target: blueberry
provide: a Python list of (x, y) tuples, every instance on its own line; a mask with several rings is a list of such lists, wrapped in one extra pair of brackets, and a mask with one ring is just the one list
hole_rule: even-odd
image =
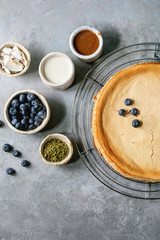
[(38, 107), (36, 109), (38, 113), (40, 110), (42, 110), (42, 105), (43, 107), (42, 103), (39, 103)]
[(38, 108), (38, 107), (40, 103), (38, 99), (36, 99), (31, 102), (32, 106), (36, 107), (34, 108)]
[(22, 130), (24, 130), (24, 131), (28, 129), (28, 124), (22, 124)]
[(132, 125), (135, 129), (136, 128), (140, 126), (140, 124), (139, 120), (136, 119), (132, 121)]
[(118, 112), (118, 113), (120, 116), (124, 116), (125, 114), (125, 110), (124, 109), (120, 109)]
[(26, 160), (22, 160), (21, 163), (22, 166), (24, 167), (28, 167), (30, 164), (30, 162)]
[(34, 121), (31, 117), (29, 120), (29, 124), (33, 124), (34, 122)]
[(11, 145), (7, 144), (4, 144), (2, 148), (4, 150), (2, 151), (9, 152), (13, 149)]
[(22, 118), (24, 119), (28, 119), (30, 118), (26, 115), (23, 115)]
[(44, 104), (42, 110), (46, 112), (46, 106), (45, 108)]
[(28, 130), (32, 130), (36, 128), (35, 127), (32, 123), (30, 126), (29, 124)]
[(132, 103), (131, 99), (128, 98), (124, 100), (124, 104), (127, 106), (131, 105)]
[(33, 93), (29, 93), (28, 95), (27, 93), (27, 98), (28, 102), (29, 102), (33, 101), (36, 97)]
[(37, 122), (41, 123), (42, 121), (42, 120), (37, 114), (34, 118), (35, 122)]
[(22, 104), (23, 103), (26, 101), (26, 94), (20, 94), (19, 96), (19, 100)]
[(34, 125), (36, 127), (40, 126), (41, 123), (40, 122), (36, 122), (35, 120)]
[(11, 102), (11, 106), (15, 108), (17, 108), (20, 104), (18, 99), (13, 99)]
[(41, 124), (43, 120), (36, 115), (34, 119), (34, 126), (38, 127), (39, 125), (40, 127), (40, 123)]
[(16, 115), (17, 113), (17, 109), (13, 107), (12, 106), (9, 110), (10, 115)]
[(0, 119), (0, 127), (2, 127), (3, 123)]
[(20, 111), (20, 114), (24, 116), (26, 116), (24, 115), (28, 116), (30, 112), (29, 109), (24, 110)]
[(26, 116), (28, 116), (29, 113), (28, 110), (23, 110), (19, 113), (21, 113), (21, 115)]
[(24, 117), (21, 121), (22, 124), (28, 125), (28, 119), (24, 119)]
[(25, 104), (21, 104), (19, 108), (20, 108), (21, 111), (23, 111), (27, 110), (27, 106)]
[(25, 103), (25, 104), (29, 110), (31, 108), (31, 104), (29, 103)]
[(6, 172), (8, 175), (12, 175), (15, 174), (15, 170), (12, 168), (8, 168), (7, 167)]
[(36, 114), (37, 112), (37, 111), (33, 105), (31, 108), (31, 113)]
[(137, 108), (132, 108), (131, 111), (132, 116), (133, 115), (137, 115), (138, 113), (138, 112)]
[(15, 126), (16, 129), (22, 130), (23, 126), (21, 122), (17, 122)]
[(30, 113), (30, 118), (33, 119), (34, 119), (36, 113)]
[(13, 115), (10, 117), (13, 119), (17, 119), (17, 116)]
[(14, 157), (18, 157), (22, 154), (17, 150), (13, 150), (12, 154), (13, 154)]
[(14, 119), (12, 119), (11, 123), (14, 127), (17, 123), (18, 121), (15, 117)]
[[(42, 110), (43, 111), (39, 111), (37, 115), (38, 116), (43, 119), (47, 118), (46, 117), (46, 111)], [(122, 108), (122, 110), (123, 110), (123, 109)], [(124, 111), (125, 111), (125, 110), (124, 109)]]

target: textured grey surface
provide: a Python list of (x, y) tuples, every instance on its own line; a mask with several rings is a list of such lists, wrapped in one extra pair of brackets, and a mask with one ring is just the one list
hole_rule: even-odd
[[(32, 136), (21, 136), (10, 130), (7, 125), (0, 129), (0, 146), (7, 142), (23, 153), (22, 157), (30, 160), (32, 164), (29, 169), (25, 169), (20, 166), (20, 160), (0, 150), (0, 240), (76, 240), (143, 240), (160, 240), (160, 201), (147, 201), (134, 199), (120, 195), (102, 185), (87, 169), (75, 151), (72, 161), (65, 166), (53, 167), (45, 165), (40, 158), (38, 148), (42, 139), (50, 133), (60, 132), (67, 134), (72, 140), (71, 125), (71, 108), (77, 88), (88, 70), (94, 65), (82, 63), (74, 58), (69, 50), (68, 41), (71, 32), (80, 25), (86, 24), (96, 27), (102, 32), (104, 39), (104, 55), (118, 48), (134, 43), (142, 42), (159, 41), (160, 33), (160, 0), (154, 0), (80, 0), (60, 1), (52, 0), (37, 0), (31, 1), (11, 0), (0, 0), (0, 44), (9, 41), (16, 41), (25, 45), (31, 53), (32, 61), (29, 71), (23, 76), (15, 78), (0, 77), (1, 86), (0, 91), (0, 118), (4, 121), (3, 112), (4, 104), (10, 95), (19, 89), (36, 89), (46, 96), (52, 110), (52, 115), (50, 123), (44, 131)], [(73, 58), (76, 68), (76, 78), (74, 84), (67, 90), (63, 92), (57, 92), (46, 88), (40, 80), (37, 69), (41, 58), (51, 51), (63, 51)], [(6, 176), (4, 169), (10, 165), (17, 170), (17, 176)]]

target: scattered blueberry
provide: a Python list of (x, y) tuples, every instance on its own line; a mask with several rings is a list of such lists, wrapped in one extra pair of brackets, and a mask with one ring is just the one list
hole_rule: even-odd
[(17, 113), (17, 109), (13, 107), (12, 106), (9, 110), (10, 115), (16, 115)]
[(132, 103), (131, 99), (128, 98), (124, 100), (124, 104), (127, 106), (131, 105)]
[(13, 99), (11, 102), (11, 106), (15, 108), (19, 107), (19, 103), (20, 104), (18, 99)]
[(27, 93), (27, 99), (29, 102), (33, 101), (36, 97), (33, 93), (29, 93), (28, 95)]
[(17, 150), (13, 150), (13, 152), (12, 152), (14, 157), (18, 157), (22, 154)]
[(15, 170), (12, 168), (8, 168), (7, 167), (6, 172), (8, 175), (12, 175), (15, 174)]
[(4, 150), (2, 151), (9, 152), (13, 149), (11, 145), (7, 144), (4, 144), (2, 148)]
[(3, 123), (0, 119), (0, 127), (2, 127)]
[(138, 113), (138, 112), (137, 108), (132, 108), (131, 111), (132, 116), (133, 115), (137, 115)]
[(140, 126), (140, 121), (136, 119), (132, 121), (132, 125), (135, 129), (136, 128)]
[(30, 164), (30, 162), (26, 160), (22, 160), (21, 163), (22, 166), (24, 167), (28, 167)]
[[(120, 109), (118, 112), (120, 116), (124, 116), (125, 114), (125, 110), (124, 109)], [(39, 111), (39, 113), (40, 113), (40, 112)]]
[(23, 103), (26, 101), (26, 95), (24, 94), (20, 94), (19, 96), (19, 100), (22, 104)]

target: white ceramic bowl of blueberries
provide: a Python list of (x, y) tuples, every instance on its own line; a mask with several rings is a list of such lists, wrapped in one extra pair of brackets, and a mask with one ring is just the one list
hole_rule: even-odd
[(15, 93), (10, 97), (6, 103), (4, 110), (5, 119), (9, 127), (16, 132), (23, 134), (33, 134), (40, 131), (41, 130), (46, 126), (50, 118), (50, 109), (47, 101), (43, 95), (42, 95), (38, 92), (34, 90), (22, 90)]

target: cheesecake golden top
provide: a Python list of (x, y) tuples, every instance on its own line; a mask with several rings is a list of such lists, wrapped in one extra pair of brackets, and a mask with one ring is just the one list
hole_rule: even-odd
[[(141, 63), (122, 70), (114, 75), (94, 97), (95, 104), (92, 114), (92, 130), (95, 147), (111, 167), (125, 177), (144, 181), (153, 182), (160, 181), (160, 63)], [(129, 99), (131, 103), (127, 104), (127, 99)]]

